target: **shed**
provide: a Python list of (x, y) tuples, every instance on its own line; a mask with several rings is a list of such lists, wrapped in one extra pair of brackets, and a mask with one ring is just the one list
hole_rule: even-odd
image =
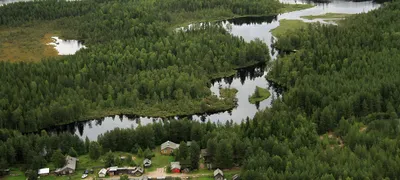
[(10, 169), (0, 169), (0, 176), (9, 175), (10, 173)]
[(142, 168), (140, 167), (134, 167), (136, 168), (129, 173), (135, 176), (142, 176), (144, 172)]
[(235, 174), (232, 178), (232, 180), (240, 180), (240, 175), (239, 174)]
[(50, 171), (50, 169), (48, 168), (43, 168), (38, 170), (38, 175), (40, 176), (44, 176), (49, 175)]
[(212, 169), (212, 165), (210, 155), (207, 150), (208, 149), (201, 149), (200, 155), (201, 156), (199, 157), (204, 159), (204, 163), (206, 164), (207, 169)]
[(222, 170), (218, 169), (217, 168), (214, 172), (214, 179), (217, 180), (224, 180), (224, 176)]
[(180, 173), (180, 171), (181, 167), (180, 162), (171, 162), (171, 172), (176, 173)]
[(186, 143), (189, 148), (192, 144), (192, 141), (187, 141), (187, 143)]
[(146, 158), (147, 159), (144, 159), (143, 163), (144, 167), (150, 167), (152, 163), (151, 160)]
[(108, 168), (108, 172), (109, 176), (112, 176), (116, 175), (118, 168), (119, 167), (116, 166)]
[(107, 173), (107, 169), (103, 168), (99, 171), (99, 174), (98, 172), (99, 177), (105, 177)]

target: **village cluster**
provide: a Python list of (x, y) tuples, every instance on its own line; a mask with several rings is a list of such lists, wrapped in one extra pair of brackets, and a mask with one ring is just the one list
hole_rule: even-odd
[[(169, 176), (162, 176), (152, 177), (145, 174), (145, 169), (151, 167), (152, 163), (151, 159), (146, 158), (140, 166), (130, 167), (120, 167), (116, 166), (108, 167), (101, 168), (97, 174), (98, 179), (106, 179), (106, 177), (112, 177), (116, 176), (127, 175), (131, 177), (136, 177), (135, 179), (139, 180), (158, 179), (165, 179)], [(59, 176), (72, 174), (76, 172), (79, 159), (70, 156), (66, 156), (65, 166), (61, 168), (56, 169), (54, 172), (50, 172), (50, 168), (43, 168), (38, 170), (38, 176), (47, 176), (51, 174), (51, 173)], [(168, 167), (171, 173), (171, 174), (184, 173), (189, 173), (191, 169), (187, 167), (187, 162), (174, 161), (169, 163), (171, 164)], [(169, 156), (179, 149), (179, 144), (169, 141), (167, 141), (161, 144), (160, 153), (165, 156)], [(212, 165), (207, 152), (207, 149), (201, 149), (201, 152), (199, 156), (203, 159), (207, 169), (212, 170)], [(225, 180), (223, 171), (218, 168), (214, 170), (213, 175), (215, 180)], [(87, 178), (89, 174), (94, 174), (93, 168), (89, 170), (85, 170), (82, 175), (82, 179)], [(240, 178), (238, 174), (233, 176), (232, 180), (239, 180)], [(191, 146), (191, 142), (187, 142), (187, 146)], [(121, 156), (121, 161), (127, 157)]]

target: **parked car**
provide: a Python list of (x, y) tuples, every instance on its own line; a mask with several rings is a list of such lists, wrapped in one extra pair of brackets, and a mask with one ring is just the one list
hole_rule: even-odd
[(88, 177), (89, 170), (85, 170), (81, 178), (84, 179), (87, 177)]

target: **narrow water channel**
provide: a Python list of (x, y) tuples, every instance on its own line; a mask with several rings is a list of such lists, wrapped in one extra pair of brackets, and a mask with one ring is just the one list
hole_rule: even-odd
[[(246, 68), (239, 70), (236, 75), (232, 77), (219, 79), (212, 82), (210, 89), (214, 94), (219, 95), (219, 88), (222, 87), (236, 88), (238, 91), (237, 95), (238, 101), (238, 106), (230, 111), (213, 114), (200, 115), (193, 115), (191, 118), (195, 120), (209, 120), (213, 122), (224, 122), (231, 120), (238, 123), (247, 117), (251, 118), (260, 110), (270, 106), (273, 99), (279, 95), (275, 88), (271, 87), (267, 80), (264, 77), (267, 73), (268, 68), (264, 66), (256, 66), (254, 67)], [(318, 15), (328, 13), (346, 13), (351, 14), (367, 12), (380, 6), (372, 1), (355, 2), (338, 0), (333, 0), (327, 3), (315, 3), (311, 1), (280, 0), (284, 3), (310, 3), (316, 6), (309, 9), (291, 12), (269, 17), (251, 17), (226, 20), (222, 22), (225, 26), (229, 24), (229, 30), (232, 35), (243, 37), (245, 41), (250, 41), (254, 39), (259, 38), (267, 44), (271, 51), (270, 54), (275, 61), (276, 55), (271, 46), (275, 39), (269, 31), (279, 26), (279, 20), (286, 19), (295, 19), (302, 20), (306, 22), (323, 22), (323, 19), (306, 20), (300, 16), (313, 15)], [(140, 124), (148, 124), (154, 121), (161, 121), (157, 118), (116, 116), (112, 117), (106, 117), (102, 119), (83, 122), (76, 122), (68, 125), (60, 126), (50, 129), (57, 132), (64, 131), (68, 131), (74, 133), (83, 138), (87, 137), (90, 139), (95, 140), (97, 136), (107, 131), (118, 127), (123, 128), (137, 127)], [(271, 97), (255, 105), (248, 102), (248, 98), (254, 91), (256, 86), (267, 88), (271, 91)]]

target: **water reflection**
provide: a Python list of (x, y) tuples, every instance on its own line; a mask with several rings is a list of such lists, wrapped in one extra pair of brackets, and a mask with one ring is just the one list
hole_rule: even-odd
[(229, 19), (221, 22), (228, 23), (235, 25), (241, 25), (245, 24), (249, 25), (254, 24), (270, 23), (272, 22), (277, 20), (277, 16), (276, 15), (274, 16), (268, 16), (248, 17), (242, 17), (231, 19)]

